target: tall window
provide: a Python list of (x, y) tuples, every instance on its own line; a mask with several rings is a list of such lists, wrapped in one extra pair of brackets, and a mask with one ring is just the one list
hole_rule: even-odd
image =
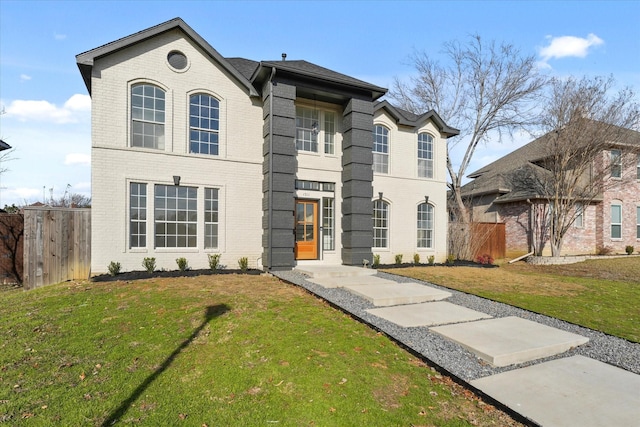
[(622, 173), (622, 159), (621, 150), (614, 149), (610, 151), (611, 171), (611, 176), (616, 178), (620, 178)]
[(335, 223), (334, 198), (323, 198), (323, 228), (322, 232), (323, 240), (323, 250), (335, 250), (335, 242), (334, 233)]
[(636, 236), (639, 240), (640, 238), (640, 206), (637, 206), (637, 232)]
[(433, 178), (433, 138), (430, 134), (422, 133), (418, 135), (418, 148), (417, 152), (418, 156), (418, 177)]
[(137, 84), (132, 87), (131, 94), (131, 126), (132, 132), (131, 141), (131, 145), (135, 147), (153, 148), (163, 150), (164, 146), (165, 101), (165, 92), (158, 87), (148, 84)]
[(155, 246), (159, 248), (177, 248), (196, 247), (197, 243), (197, 191), (196, 187), (177, 186), (155, 185)]
[(389, 131), (386, 127), (379, 125), (375, 125), (373, 132), (373, 168), (374, 172), (388, 174), (388, 169), (389, 146), (388, 135)]
[(389, 221), (388, 223), (389, 204), (381, 200), (375, 200), (373, 204), (373, 247), (378, 248), (384, 248), (388, 247)]
[(335, 114), (331, 112), (324, 112), (324, 150), (325, 154), (335, 154), (335, 135), (336, 131), (335, 126)]
[(146, 211), (147, 203), (146, 184), (142, 183), (130, 183), (130, 209), (129, 213), (130, 223), (129, 229), (130, 239), (130, 248), (139, 248), (146, 247)]
[(204, 205), (205, 209), (204, 213), (205, 217), (204, 221), (205, 225), (205, 249), (214, 248), (218, 248), (219, 205), (218, 206), (219, 201), (218, 196), (219, 190), (212, 188), (205, 188), (205, 196)]
[(638, 156), (637, 171), (637, 179), (640, 180), (640, 155)]
[(219, 101), (214, 97), (204, 94), (198, 94), (190, 96), (190, 152), (203, 154), (218, 155), (219, 151)]
[(622, 220), (622, 206), (617, 204), (611, 204), (611, 239), (617, 239), (621, 238)]
[(583, 228), (584, 226), (584, 207), (582, 203), (578, 202), (575, 205), (575, 214), (574, 227), (579, 228)]
[(433, 248), (433, 206), (425, 203), (418, 205), (417, 214), (417, 248)]
[(318, 111), (314, 109), (300, 107), (296, 107), (296, 149), (302, 151), (318, 152), (318, 147), (317, 136), (319, 132)]

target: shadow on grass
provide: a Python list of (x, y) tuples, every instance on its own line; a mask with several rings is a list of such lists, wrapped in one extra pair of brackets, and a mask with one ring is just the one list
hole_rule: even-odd
[(180, 344), (167, 358), (158, 369), (150, 375), (134, 390), (128, 398), (121, 403), (119, 407), (110, 414), (101, 425), (105, 427), (114, 425), (128, 410), (131, 406), (150, 385), (172, 364), (174, 360), (198, 335), (203, 328), (214, 318), (222, 315), (231, 309), (225, 304), (214, 305), (207, 307), (204, 320), (192, 333), (189, 337)]

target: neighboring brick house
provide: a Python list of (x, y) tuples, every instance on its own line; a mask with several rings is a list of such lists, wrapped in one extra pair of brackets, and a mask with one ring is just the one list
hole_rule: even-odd
[(301, 263), (362, 265), (364, 260), (372, 261), (373, 252), (381, 255), (381, 262), (392, 262), (396, 253), (410, 260), (416, 252), (425, 260), (432, 254), (439, 261), (446, 259), (446, 138), (459, 132), (443, 122), (433, 110), (417, 117), (378, 100), (387, 90), (302, 60), (253, 61), (241, 58), (224, 58), (181, 19), (177, 18), (76, 56), (78, 65), (92, 99), (92, 274), (105, 272), (110, 261), (120, 262), (124, 271), (139, 270), (144, 257), (155, 257), (159, 268), (176, 269), (176, 257), (186, 257), (191, 268), (207, 268), (207, 254), (221, 253), (221, 262), (234, 269), (239, 258), (247, 257), (252, 268), (289, 269)]
[[(624, 139), (624, 143), (612, 141), (609, 149), (593, 159), (592, 168), (604, 167), (607, 173), (597, 175), (602, 191), (586, 203), (577, 203), (576, 220), (563, 240), (562, 255), (586, 254), (595, 253), (599, 248), (607, 247), (618, 253), (624, 253), (626, 245), (631, 245), (640, 251), (640, 132), (618, 128), (617, 138)], [(537, 235), (541, 221), (547, 221), (548, 203), (535, 190), (518, 186), (514, 180), (514, 172), (526, 168), (537, 174), (551, 174), (544, 166), (545, 159), (550, 155), (545, 135), (467, 176), (473, 179), (462, 187), (463, 197), (471, 208), (473, 222), (483, 222), (504, 223), (507, 257), (513, 257), (533, 251), (534, 240), (549, 237)], [(548, 255), (550, 251), (547, 245), (543, 254)]]

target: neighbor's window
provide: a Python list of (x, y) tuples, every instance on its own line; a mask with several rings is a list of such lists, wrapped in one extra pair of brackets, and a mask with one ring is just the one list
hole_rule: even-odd
[(417, 151), (418, 157), (418, 177), (433, 178), (433, 137), (425, 132), (418, 135), (418, 147)]
[(384, 248), (388, 247), (389, 219), (389, 204), (382, 200), (375, 200), (373, 203), (373, 247), (378, 248)]
[(611, 207), (611, 239), (617, 239), (621, 238), (622, 220), (622, 206), (614, 203)]
[(433, 230), (434, 216), (433, 206), (426, 203), (423, 203), (417, 206), (417, 248), (433, 248)]
[(164, 127), (165, 119), (165, 92), (160, 88), (156, 86), (148, 84), (138, 84), (131, 87), (131, 145), (135, 147), (153, 148), (163, 150), (165, 137)]
[(146, 223), (147, 191), (145, 183), (135, 183), (131, 182), (130, 187), (129, 217), (130, 219), (129, 227), (130, 241), (130, 248), (142, 248), (146, 247)]
[(196, 187), (177, 186), (155, 185), (155, 246), (159, 248), (177, 248), (196, 247), (197, 243), (197, 191)]
[(190, 97), (190, 152), (194, 153), (215, 155), (219, 155), (219, 127), (220, 123), (219, 108), (219, 101), (215, 98), (206, 94), (195, 94)]
[(334, 233), (335, 223), (334, 198), (323, 198), (323, 225), (322, 229), (323, 243), (323, 250), (335, 250), (335, 242)]
[(205, 235), (204, 237), (206, 249), (214, 248), (218, 248), (218, 240), (219, 232), (218, 234), (219, 218), (219, 190), (215, 188), (205, 188), (204, 210), (205, 220), (204, 218), (205, 230)]
[(313, 109), (301, 107), (296, 107), (296, 149), (301, 151), (318, 152), (318, 146), (317, 137), (319, 132), (318, 111)]
[(639, 240), (640, 238), (640, 206), (638, 206), (637, 209), (637, 234), (636, 236)]
[(389, 132), (386, 127), (379, 125), (375, 125), (373, 132), (373, 168), (374, 172), (388, 174), (389, 152), (389, 143), (388, 136)]
[(579, 202), (575, 204), (575, 215), (574, 226), (577, 228), (583, 228), (584, 226), (584, 208), (583, 204)]
[(640, 155), (638, 156), (637, 171), (637, 179), (640, 180)]
[(614, 149), (610, 151), (611, 171), (611, 176), (616, 178), (620, 178), (622, 173), (622, 155), (621, 150)]

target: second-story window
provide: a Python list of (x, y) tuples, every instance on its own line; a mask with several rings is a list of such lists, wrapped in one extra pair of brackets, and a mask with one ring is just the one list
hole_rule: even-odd
[(219, 155), (219, 125), (220, 121), (219, 110), (219, 101), (215, 98), (206, 94), (195, 94), (190, 97), (190, 152), (202, 154)]
[(388, 136), (389, 132), (386, 127), (379, 125), (375, 125), (373, 132), (373, 168), (374, 172), (388, 174), (389, 152), (389, 141)]
[(611, 177), (620, 178), (622, 174), (622, 155), (621, 150), (614, 149), (610, 151), (611, 171)]
[(156, 86), (148, 84), (136, 84), (131, 89), (131, 146), (163, 150), (165, 138), (164, 126), (165, 122), (165, 92), (160, 88)]
[(296, 149), (300, 151), (318, 152), (318, 135), (320, 130), (319, 128), (318, 111), (314, 109), (300, 107), (296, 107)]
[(418, 177), (433, 178), (433, 137), (426, 133), (419, 133), (418, 138), (417, 156), (418, 158)]

